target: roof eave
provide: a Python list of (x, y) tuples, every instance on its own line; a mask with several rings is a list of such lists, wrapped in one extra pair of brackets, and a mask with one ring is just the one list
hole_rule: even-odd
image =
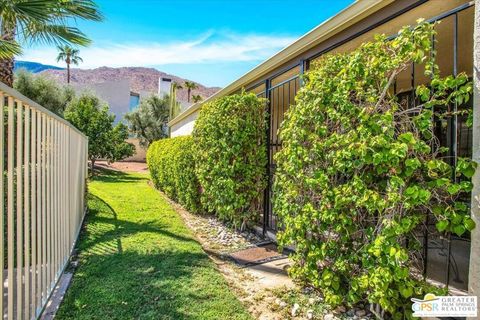
[(271, 70), (280, 66), (289, 61), (294, 57), (302, 53), (307, 51), (320, 43), (335, 35), (368, 16), (394, 2), (394, 0), (364, 0), (355, 2), (334, 16), (326, 20), (290, 45), (286, 47), (245, 74), (222, 89), (201, 102), (195, 104), (173, 119), (167, 124), (171, 127), (195, 112), (204, 104), (215, 99), (232, 93), (240, 89), (251, 82), (267, 73)]

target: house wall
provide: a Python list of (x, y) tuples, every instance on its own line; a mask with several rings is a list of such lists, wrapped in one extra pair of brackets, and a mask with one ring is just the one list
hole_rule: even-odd
[(115, 114), (116, 117), (115, 122), (118, 122), (122, 120), (124, 115), (129, 112), (130, 108), (130, 81), (127, 79), (123, 80), (115, 81), (106, 81), (106, 82), (83, 86), (76, 86), (77, 91), (90, 90), (96, 93), (100, 98), (108, 103), (110, 108), (110, 111)]
[(133, 144), (135, 148), (135, 154), (131, 157), (129, 157), (121, 161), (130, 162), (146, 162), (146, 152), (147, 150), (141, 146), (140, 145), (139, 140), (136, 138), (131, 138), (127, 139), (127, 142)]
[(199, 113), (199, 110), (189, 115), (176, 124), (171, 126), (170, 129), (171, 129), (170, 136), (173, 137), (189, 135), (192, 133), (194, 126), (195, 121), (198, 117)]

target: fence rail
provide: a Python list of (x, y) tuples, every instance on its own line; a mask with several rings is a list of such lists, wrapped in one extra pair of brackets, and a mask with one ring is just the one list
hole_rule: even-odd
[(80, 229), (85, 211), (84, 199), (87, 174), (87, 159), (88, 139), (68, 122), (0, 82), (0, 106), (2, 113), (0, 120), (0, 142), (3, 152), (0, 162), (2, 170), (0, 185), (1, 204), (0, 209), (0, 256), (1, 262), (0, 277), (3, 281), (3, 291), (0, 295), (0, 308), (4, 319), (35, 319), (39, 317), (67, 263)]

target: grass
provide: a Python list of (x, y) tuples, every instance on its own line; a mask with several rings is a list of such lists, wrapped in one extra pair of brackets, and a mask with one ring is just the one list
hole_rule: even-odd
[(248, 319), (252, 319), (240, 301), (235, 297), (222, 276), (194, 238), (178, 215), (159, 193), (147, 184), (147, 175), (104, 172), (90, 183), (88, 200), (89, 210), (86, 220), (86, 225), (78, 244), (79, 256), (79, 264), (70, 287), (57, 315), (57, 319)]

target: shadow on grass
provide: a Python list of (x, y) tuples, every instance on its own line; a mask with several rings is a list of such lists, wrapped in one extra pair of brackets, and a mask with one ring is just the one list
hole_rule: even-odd
[(95, 175), (91, 177), (92, 180), (102, 182), (132, 182), (144, 180), (148, 179), (146, 175), (144, 176), (133, 175), (120, 171), (112, 170), (104, 168), (99, 168), (95, 167)]
[[(80, 263), (75, 272), (71, 285), (57, 314), (56, 319), (199, 319), (203, 320), (222, 319), (251, 319), (249, 314), (231, 291), (222, 276), (196, 240), (190, 237), (185, 226), (166, 203), (157, 205), (157, 201), (165, 201), (153, 190), (145, 186), (146, 176), (101, 169), (94, 178), (96, 191), (102, 189), (101, 196), (90, 194), (88, 198), (89, 211), (78, 245)], [(124, 207), (124, 201), (129, 201), (128, 210)]]
[(151, 254), (141, 254), (130, 252), (119, 255), (98, 255), (90, 256), (86, 262), (80, 266), (56, 319), (241, 319), (249, 319), (242, 311), (240, 303), (232, 303), (224, 283), (216, 275), (207, 256), (202, 253), (168, 251), (163, 253)]
[[(80, 264), (76, 271), (71, 285), (56, 317), (58, 319), (247, 319), (252, 319), (231, 291), (223, 278), (216, 270), (212, 262), (194, 239), (173, 233), (165, 228), (173, 226), (174, 222), (168, 225), (169, 221), (160, 219), (141, 223), (119, 220), (117, 213), (112, 206), (103, 199), (94, 195), (89, 195), (88, 201), (90, 209), (86, 222), (87, 227), (83, 230), (79, 244), (80, 256)], [(124, 180), (123, 175), (116, 175), (117, 179)]]
[[(127, 237), (139, 232), (147, 232), (159, 234), (172, 238), (179, 241), (186, 242), (198, 243), (196, 240), (165, 230), (169, 226), (159, 224), (159, 221), (150, 221), (142, 223), (137, 223), (118, 219), (116, 211), (105, 201), (101, 198), (92, 194), (88, 195), (90, 201), (95, 201), (101, 206), (90, 209), (87, 218), (87, 222), (90, 223), (89, 230), (84, 229), (82, 233), (83, 240), (80, 249), (89, 251), (94, 247), (98, 247), (102, 248), (102, 243), (110, 243), (104, 246), (105, 253), (123, 253), (121, 238)], [(111, 242), (116, 241), (116, 252), (112, 249)]]

